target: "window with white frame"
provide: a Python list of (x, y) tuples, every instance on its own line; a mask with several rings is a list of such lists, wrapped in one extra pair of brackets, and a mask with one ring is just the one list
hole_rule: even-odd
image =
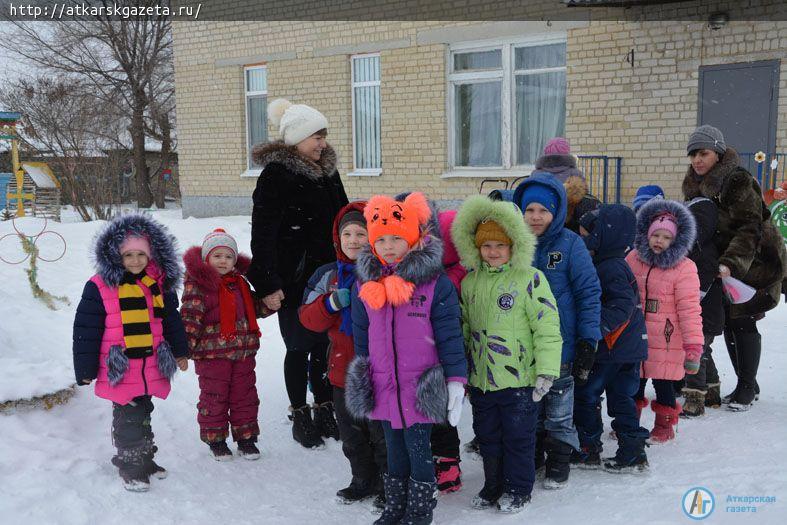
[(250, 66), (244, 68), (245, 109), (246, 119), (247, 153), (247, 163), (248, 169), (258, 168), (251, 157), (251, 152), (254, 145), (267, 141), (267, 68), (263, 66)]
[(360, 175), (376, 175), (381, 173), (382, 166), (381, 159), (381, 138), (380, 99), (380, 55), (375, 53), (351, 56), (351, 63), (353, 138), (354, 173)]
[(514, 165), (533, 165), (549, 138), (563, 135), (565, 130), (566, 80), (566, 40), (542, 40), (530, 43), (521, 42), (482, 47), (456, 47), (451, 49), (448, 80), (450, 156), (451, 168), (510, 168)]

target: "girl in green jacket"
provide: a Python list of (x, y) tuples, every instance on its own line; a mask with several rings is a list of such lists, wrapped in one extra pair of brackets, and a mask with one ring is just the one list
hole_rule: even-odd
[(477, 508), (496, 508), (501, 512), (518, 512), (529, 502), (535, 478), (535, 433), (539, 401), (549, 390), (553, 379), (559, 375), (562, 343), (559, 319), (555, 300), (544, 275), (531, 266), (537, 240), (525, 224), (520, 213), (513, 204), (476, 196), (468, 199), (458, 212), (451, 232), (463, 265), (471, 271), (462, 281), (462, 316), (468, 363), (468, 381), (474, 421), (473, 426), (484, 462), (485, 484), (471, 504)]

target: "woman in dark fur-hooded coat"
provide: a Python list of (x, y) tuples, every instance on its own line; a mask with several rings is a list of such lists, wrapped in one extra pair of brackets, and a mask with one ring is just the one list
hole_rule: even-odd
[(719, 264), (729, 269), (730, 275), (757, 289), (757, 295), (745, 304), (731, 305), (730, 314), (733, 318), (756, 316), (774, 308), (778, 303), (782, 288), (787, 260), (783, 238), (770, 220), (770, 213), (762, 198), (762, 191), (756, 179), (739, 165), (739, 156), (733, 148), (725, 144), (721, 132), (710, 126), (701, 126), (692, 135), (687, 149), (691, 162), (683, 181), (682, 189), (686, 200), (702, 197), (710, 199), (718, 205), (718, 224), (715, 239), (715, 243), (720, 253)]

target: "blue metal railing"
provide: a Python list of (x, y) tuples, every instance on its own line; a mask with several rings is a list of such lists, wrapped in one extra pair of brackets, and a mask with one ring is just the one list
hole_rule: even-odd
[[(621, 195), (621, 179), (623, 158), (619, 156), (595, 155), (580, 155), (577, 167), (584, 173), (588, 186), (588, 191), (604, 203), (620, 203)], [(520, 177), (510, 181), (503, 179), (483, 179), (478, 193), (484, 194), (486, 189), (492, 198), (500, 200), (512, 200), (513, 192), (518, 183), (526, 177)]]
[[(740, 165), (756, 177), (763, 191), (779, 187), (787, 178), (787, 153), (778, 153), (771, 155), (766, 155), (764, 161), (759, 162), (755, 159), (756, 153), (751, 153), (747, 152), (738, 154), (741, 160)], [(771, 170), (771, 164), (774, 159), (777, 161), (776, 169)]]

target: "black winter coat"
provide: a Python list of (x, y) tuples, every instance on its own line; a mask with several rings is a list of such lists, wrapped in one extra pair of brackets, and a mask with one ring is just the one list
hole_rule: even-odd
[(734, 318), (753, 316), (770, 310), (778, 304), (787, 272), (787, 255), (783, 238), (770, 219), (770, 212), (764, 203), (760, 186), (748, 172), (739, 166), (739, 158), (734, 149), (728, 146), (718, 163), (704, 176), (698, 176), (690, 165), (683, 182), (683, 191), (686, 201), (701, 196), (712, 200), (718, 205), (718, 223), (714, 240), (719, 252), (719, 263), (728, 267), (731, 271), (732, 276), (755, 288), (757, 292), (754, 298), (745, 303), (730, 306), (730, 315)]
[(336, 260), (332, 234), (332, 225), (335, 215), (348, 201), (336, 165), (336, 154), (330, 146), (325, 149), (319, 162), (313, 162), (300, 155), (295, 147), (278, 141), (256, 146), (253, 151), (253, 158), (263, 169), (253, 194), (252, 235), (251, 243), (252, 261), (247, 276), (260, 298), (281, 289), (285, 296), (283, 307), (299, 307), (307, 281), (319, 266)]
[(701, 303), (704, 334), (716, 336), (723, 334), (724, 324), (723, 294), (721, 281), (718, 277), (719, 269), (719, 251), (714, 241), (718, 222), (718, 209), (716, 204), (710, 199), (703, 197), (697, 197), (686, 203), (695, 218), (697, 235), (695, 243), (688, 256), (697, 266), (700, 283), (700, 290), (703, 295)]

